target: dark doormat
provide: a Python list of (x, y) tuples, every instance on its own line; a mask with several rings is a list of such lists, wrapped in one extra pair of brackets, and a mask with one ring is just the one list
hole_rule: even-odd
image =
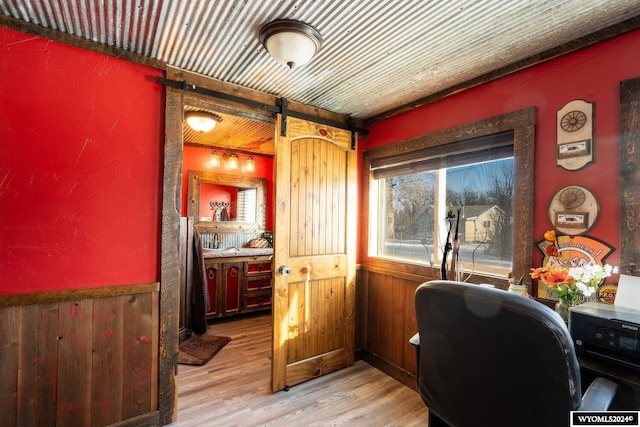
[(211, 335), (195, 335), (182, 343), (179, 347), (178, 360), (178, 364), (195, 365), (200, 366), (204, 365), (210, 361), (225, 345), (231, 341), (231, 338)]

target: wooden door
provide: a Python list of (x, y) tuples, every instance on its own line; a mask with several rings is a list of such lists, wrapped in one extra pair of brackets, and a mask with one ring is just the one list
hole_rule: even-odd
[[(276, 125), (274, 265), (272, 391), (276, 391), (351, 365), (354, 358), (356, 217), (358, 208), (356, 190), (356, 150), (351, 148), (351, 132), (288, 117), (286, 137), (280, 137), (280, 116)], [(289, 267), (291, 271), (287, 276), (278, 272), (281, 266)]]

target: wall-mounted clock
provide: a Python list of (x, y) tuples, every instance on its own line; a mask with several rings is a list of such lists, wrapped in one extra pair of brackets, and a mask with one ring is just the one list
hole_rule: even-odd
[(584, 167), (589, 163), (593, 161), (593, 131), (594, 125), (593, 108), (593, 104), (582, 100), (573, 100), (567, 104), (557, 112), (557, 149), (556, 156), (558, 165), (568, 170), (576, 170)]
[(593, 193), (585, 187), (576, 185), (571, 185), (562, 188), (555, 193), (551, 200), (548, 211), (549, 218), (554, 227), (559, 231), (568, 235), (579, 235), (585, 233), (595, 224), (600, 212), (599, 202)]

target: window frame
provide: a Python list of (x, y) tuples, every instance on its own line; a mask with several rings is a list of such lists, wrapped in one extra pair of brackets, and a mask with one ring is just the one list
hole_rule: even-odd
[[(396, 274), (419, 279), (427, 279), (439, 278), (439, 273), (428, 266), (378, 257), (369, 256), (369, 245), (371, 241), (369, 220), (370, 206), (370, 193), (373, 177), (370, 164), (377, 159), (399, 155), (405, 155), (422, 150), (433, 148), (443, 149), (448, 144), (454, 144), (464, 140), (486, 136), (512, 130), (513, 136), (514, 168), (514, 187), (520, 190), (514, 193), (513, 206), (513, 230), (518, 230), (513, 236), (513, 277), (527, 276), (532, 262), (534, 242), (533, 233), (535, 135), (536, 107), (525, 109), (431, 133), (368, 150), (363, 153), (362, 178), (362, 231), (361, 260), (365, 268), (389, 270)], [(475, 273), (469, 281), (479, 283), (506, 284), (506, 278), (498, 280), (494, 277)]]

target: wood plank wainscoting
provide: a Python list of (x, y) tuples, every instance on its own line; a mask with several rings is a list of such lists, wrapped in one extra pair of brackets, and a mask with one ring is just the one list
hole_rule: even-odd
[[(421, 283), (439, 278), (437, 271), (434, 275), (425, 274), (424, 268), (393, 262), (377, 262), (376, 265), (363, 265), (358, 269), (356, 299), (357, 314), (356, 323), (356, 356), (407, 386), (416, 389), (416, 356), (414, 348), (409, 344), (409, 340), (417, 331), (414, 303), (414, 292)], [(506, 280), (497, 280), (486, 277), (481, 279), (481, 283), (489, 283), (501, 289), (507, 289), (508, 285)]]
[(159, 283), (5, 296), (0, 296), (0, 404), (2, 411), (1, 426), (55, 426), (158, 425), (158, 379)]
[(361, 359), (415, 390), (416, 358), (415, 351), (408, 343), (409, 338), (417, 331), (413, 298), (416, 288), (425, 280), (421, 278), (400, 277), (390, 272), (378, 271), (362, 268), (358, 269), (356, 297), (357, 316), (356, 323), (356, 338), (357, 358)]

